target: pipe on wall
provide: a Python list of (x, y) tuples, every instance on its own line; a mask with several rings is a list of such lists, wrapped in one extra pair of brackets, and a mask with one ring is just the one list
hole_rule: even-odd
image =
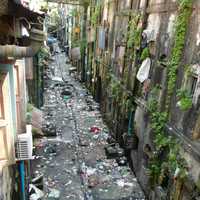
[(19, 166), (20, 180), (21, 195), (21, 199), (24, 200), (26, 200), (25, 185), (25, 170), (24, 161), (20, 161)]
[(15, 57), (13, 58), (28, 57), (32, 57), (34, 54), (33, 48), (31, 47), (21, 47), (14, 45), (0, 45), (0, 58)]
[(32, 28), (30, 32), (30, 40), (31, 38), (30, 46), (25, 46), (9, 45), (0, 45), (0, 58), (6, 58), (10, 57), (15, 58), (32, 57), (38, 52), (44, 41), (46, 37), (45, 33), (43, 31), (36, 29)]

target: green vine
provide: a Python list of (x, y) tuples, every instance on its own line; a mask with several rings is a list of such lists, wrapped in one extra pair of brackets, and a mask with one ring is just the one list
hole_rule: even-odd
[(176, 79), (177, 76), (176, 73), (181, 61), (184, 47), (187, 28), (191, 14), (192, 8), (192, 0), (179, 0), (179, 13), (177, 17), (176, 25), (175, 30), (175, 37), (174, 46), (172, 50), (171, 58), (169, 62), (168, 71), (168, 89), (167, 106), (169, 106), (170, 100), (174, 90), (175, 89)]
[(141, 54), (141, 58), (140, 56), (141, 61), (143, 61), (150, 56), (149, 48), (147, 47), (145, 48), (144, 48)]
[(112, 79), (111, 83), (111, 87), (112, 95), (115, 99), (116, 98), (119, 96), (120, 90), (120, 83), (113, 79)]
[(182, 89), (178, 90), (177, 94), (178, 100), (179, 98), (178, 105), (182, 111), (185, 111), (191, 108), (192, 106), (192, 97), (187, 90), (183, 90)]
[(138, 28), (138, 23), (140, 19), (140, 15), (135, 15), (129, 23), (128, 31), (127, 36), (127, 47), (130, 48), (135, 47), (133, 46), (138, 47), (140, 45), (141, 37), (141, 30), (142, 29)]
[[(157, 94), (158, 88), (154, 88), (154, 98), (151, 99), (148, 104), (148, 109), (151, 114), (151, 127), (153, 131), (154, 135), (154, 139), (153, 141), (155, 145), (155, 150), (154, 154), (152, 158), (150, 158), (149, 173), (152, 186), (154, 186), (164, 179), (163, 176), (167, 174), (165, 172), (166, 168), (166, 164), (168, 165), (167, 172), (169, 177), (175, 176), (174, 175), (176, 170), (180, 168), (180, 172), (179, 176), (182, 177), (184, 173), (185, 175), (186, 173), (186, 165), (184, 159), (181, 157), (180, 152), (180, 143), (175, 139), (171, 136), (167, 135), (165, 132), (165, 125), (167, 121), (168, 114), (165, 112), (161, 112), (158, 108), (158, 102), (156, 98)], [(160, 158), (159, 155), (163, 152), (165, 152), (165, 156)]]
[(92, 26), (96, 27), (98, 22), (99, 16), (101, 12), (101, 5), (97, 5), (95, 8), (94, 12), (92, 14), (91, 18), (90, 18)]
[[(186, 167), (185, 160), (181, 157), (180, 152), (180, 144), (177, 140), (170, 136), (165, 133), (165, 124), (167, 123), (169, 112), (168, 108), (170, 104), (171, 97), (174, 91), (176, 83), (176, 73), (181, 61), (185, 42), (186, 33), (192, 6), (192, 0), (179, 0), (179, 15), (178, 13), (175, 29), (175, 39), (170, 60), (168, 64), (168, 89), (167, 100), (166, 104), (167, 112), (160, 112), (160, 109), (158, 107), (158, 102), (156, 98), (158, 95), (158, 88), (155, 88), (153, 93), (154, 97), (149, 102), (148, 109), (151, 115), (151, 127), (155, 136), (153, 141), (155, 145), (155, 151), (153, 155), (150, 159), (149, 170), (150, 179), (152, 182), (152, 186), (159, 184), (164, 180), (164, 176), (169, 177), (167, 178), (174, 176), (175, 172), (179, 170), (179, 178), (185, 177), (186, 173)], [(191, 97), (184, 91), (179, 91), (177, 95), (180, 100), (180, 108), (184, 110), (188, 109), (192, 106)], [(141, 60), (146, 58), (148, 54), (148, 50), (144, 49), (141, 56)], [(158, 157), (163, 152), (165, 152), (164, 156)]]

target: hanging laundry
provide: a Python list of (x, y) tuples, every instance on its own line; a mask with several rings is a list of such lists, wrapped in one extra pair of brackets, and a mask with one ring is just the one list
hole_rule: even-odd
[(153, 30), (146, 30), (148, 29), (144, 30), (142, 34), (145, 38), (148, 44), (150, 41), (155, 41), (156, 39), (155, 31)]
[(142, 83), (147, 79), (148, 79), (150, 69), (151, 63), (151, 62), (150, 58), (146, 58), (142, 63), (142, 64), (137, 74), (137, 79)]

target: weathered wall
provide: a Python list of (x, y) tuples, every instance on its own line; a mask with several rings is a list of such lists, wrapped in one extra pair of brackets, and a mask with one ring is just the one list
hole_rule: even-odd
[[(12, 166), (8, 167), (4, 167), (3, 169), (1, 165), (0, 167), (0, 199), (3, 200), (12, 200), (13, 198), (13, 191), (15, 187), (14, 182), (14, 178), (13, 180), (14, 175)], [(13, 199), (18, 199), (16, 198), (15, 198)]]
[[(133, 112), (132, 129), (133, 140), (138, 139), (138, 143), (129, 151), (134, 170), (143, 188), (150, 199), (193, 199), (199, 197), (199, 183), (200, 174), (198, 169), (200, 164), (200, 145), (199, 141), (200, 135), (199, 95), (200, 71), (199, 55), (200, 41), (200, 27), (199, 0), (188, 0), (184, 1), (168, 0), (132, 0), (114, 1), (107, 0), (99, 2), (92, 2), (88, 16), (88, 29), (96, 32), (94, 40), (88, 41), (87, 50), (88, 72), (87, 84), (95, 97), (101, 104), (102, 113), (113, 131), (114, 136), (121, 145), (127, 147), (122, 135), (127, 132), (130, 119), (130, 113)], [(138, 74), (146, 59), (151, 62), (149, 69), (146, 65), (144, 72), (148, 74), (143, 81), (139, 81)], [(101, 8), (99, 13), (94, 11), (98, 4)], [(90, 22), (95, 17), (96, 21)]]

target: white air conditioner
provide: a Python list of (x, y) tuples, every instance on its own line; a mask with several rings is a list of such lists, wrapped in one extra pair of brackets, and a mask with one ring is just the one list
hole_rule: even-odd
[(20, 134), (18, 136), (16, 144), (16, 156), (17, 160), (28, 160), (33, 159), (32, 155), (33, 151), (33, 146), (32, 131), (32, 127), (31, 125), (27, 125), (26, 128), (26, 133)]

